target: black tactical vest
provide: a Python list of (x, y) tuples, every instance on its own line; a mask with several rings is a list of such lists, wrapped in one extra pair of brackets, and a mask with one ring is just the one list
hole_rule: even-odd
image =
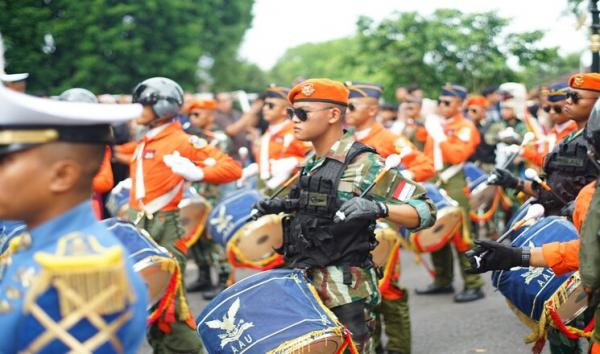
[[(583, 135), (580, 130), (574, 138), (567, 137), (556, 146), (551, 153), (546, 156), (544, 163), (544, 171), (546, 175), (546, 181), (554, 193), (558, 194), (567, 203), (575, 199), (580, 190), (589, 183), (598, 178), (598, 172), (587, 156), (587, 149)], [(538, 201), (546, 208), (546, 215), (557, 215), (565, 204), (550, 192), (540, 188)]]
[(333, 224), (333, 219), (343, 202), (338, 197), (338, 185), (343, 173), (350, 162), (362, 153), (371, 152), (375, 154), (374, 150), (360, 143), (354, 142), (343, 163), (337, 160), (327, 158), (323, 164), (312, 174), (306, 174), (304, 169), (298, 181), (289, 194), (288, 198), (298, 200), (298, 209), (296, 213), (283, 219), (284, 240), (283, 247), (277, 251), (284, 255), (286, 262), (292, 267), (304, 268), (337, 265), (368, 267), (372, 265), (370, 252), (377, 244), (374, 233), (375, 221), (355, 220)]

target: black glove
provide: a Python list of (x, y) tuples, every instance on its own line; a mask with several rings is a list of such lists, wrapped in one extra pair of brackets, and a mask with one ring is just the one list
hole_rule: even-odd
[(254, 214), (255, 218), (265, 215), (272, 214), (277, 214), (282, 212), (287, 213), (291, 212), (297, 209), (298, 199), (283, 199), (279, 198), (267, 199), (269, 198), (258, 201), (254, 206), (254, 209), (258, 212)]
[(512, 173), (505, 169), (501, 168), (495, 168), (491, 175), (492, 179), (489, 179), (489, 184), (501, 186), (506, 188), (517, 189), (519, 182), (519, 178), (515, 177)]
[(364, 198), (354, 197), (353, 198), (343, 203), (339, 210), (334, 218), (334, 222), (337, 223), (341, 221), (347, 221), (355, 219), (374, 220), (379, 218), (388, 216), (389, 211), (387, 206), (384, 202), (372, 201)]
[(530, 253), (528, 248), (521, 248), (508, 246), (497, 242), (483, 240), (479, 241), (475, 241), (475, 247), (465, 253), (472, 267), (465, 271), (471, 274), (483, 273), (492, 270), (507, 270), (513, 267), (519, 266), (524, 267), (529, 267)]

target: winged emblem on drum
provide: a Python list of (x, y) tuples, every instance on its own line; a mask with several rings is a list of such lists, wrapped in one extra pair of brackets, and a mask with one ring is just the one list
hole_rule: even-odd
[(528, 271), (522, 274), (521, 273), (521, 277), (525, 278), (525, 284), (528, 285), (532, 282), (531, 281), (535, 279), (540, 276), (544, 272), (544, 268), (538, 267), (529, 267)]
[(253, 322), (246, 322), (241, 318), (236, 325), (235, 317), (240, 308), (240, 300), (238, 296), (231, 306), (223, 317), (222, 321), (218, 320), (214, 320), (206, 322), (207, 326), (212, 329), (220, 329), (226, 332), (222, 334), (217, 335), (221, 340), (220, 346), (224, 348), (227, 344), (238, 341), (241, 336), (242, 336), (243, 332), (250, 328), (254, 327)]
[(223, 233), (226, 228), (231, 227), (231, 223), (233, 216), (231, 215), (226, 214), (226, 210), (225, 206), (221, 206), (219, 209), (217, 217), (214, 218), (210, 220), (211, 225), (215, 225), (216, 228), (219, 233)]

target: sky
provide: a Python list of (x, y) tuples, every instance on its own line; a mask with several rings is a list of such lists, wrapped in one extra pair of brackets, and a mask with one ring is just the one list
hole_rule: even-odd
[(299, 1), (283, 0), (255, 0), (253, 11), (254, 17), (252, 26), (246, 33), (240, 51), (240, 55), (264, 69), (270, 69), (284, 53), (286, 49), (310, 42), (314, 43), (352, 35), (356, 32), (356, 22), (359, 16), (363, 15), (379, 20), (388, 17), (393, 11), (416, 11), (424, 15), (432, 13), (435, 9), (452, 7), (467, 12), (495, 11), (502, 16), (514, 19), (508, 27), (508, 32), (520, 32), (536, 30), (543, 30), (547, 34), (542, 42), (543, 46), (558, 46), (563, 54), (584, 50), (588, 45), (587, 36), (589, 25), (577, 31), (575, 16), (571, 14), (565, 15), (567, 0), (508, 0), (500, 2), (488, 0), (419, 0), (415, 1), (399, 0), (303, 0)]

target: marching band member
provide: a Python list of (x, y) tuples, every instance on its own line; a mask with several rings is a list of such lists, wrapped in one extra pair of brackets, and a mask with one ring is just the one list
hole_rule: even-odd
[(480, 141), (479, 133), (472, 122), (464, 118), (461, 112), (463, 102), (467, 96), (467, 91), (463, 86), (448, 84), (442, 87), (439, 99), (439, 113), (441, 117), (429, 116), (426, 125), (428, 136), (424, 151), (434, 162), (438, 175), (440, 187), (446, 190), (449, 196), (458, 202), (464, 213), (463, 221), (465, 225), (455, 236), (452, 241), (444, 246), (439, 250), (430, 254), (435, 268), (435, 277), (434, 282), (423, 289), (416, 289), (416, 293), (422, 295), (434, 294), (453, 293), (453, 257), (451, 243), (456, 247), (463, 278), (465, 283), (463, 291), (455, 295), (454, 302), (467, 302), (481, 299), (485, 296), (482, 290), (483, 281), (479, 275), (467, 274), (463, 271), (469, 267), (469, 261), (464, 254), (472, 245), (470, 221), (466, 217), (469, 213), (469, 203), (465, 192), (466, 182), (462, 168), (463, 163), (473, 154)]
[(348, 103), (348, 90), (342, 83), (326, 79), (309, 79), (295, 86), (287, 96), (293, 107), (289, 109), (289, 116), (293, 119), (295, 137), (300, 140), (313, 142), (314, 151), (303, 164), (300, 176), (285, 199), (278, 198), (266, 199), (255, 205), (261, 215), (283, 212), (292, 213), (284, 221), (284, 243), (280, 251), (290, 267), (307, 268), (309, 278), (324, 303), (351, 332), (353, 339), (361, 353), (372, 353), (369, 325), (372, 310), (379, 302), (380, 296), (370, 254), (374, 246), (374, 221), (383, 217), (414, 230), (430, 227), (435, 219), (435, 209), (422, 188), (403, 178), (397, 170), (391, 168), (382, 180), (371, 191), (368, 198), (357, 197), (375, 181), (375, 176), (383, 169), (383, 160), (372, 149), (353, 141), (351, 134), (344, 134), (342, 127)]
[[(168, 78), (156, 77), (145, 80), (136, 86), (133, 93), (133, 101), (143, 105), (143, 114), (138, 118), (137, 123), (149, 128), (140, 141), (119, 146), (116, 151), (123, 155), (131, 154), (130, 171), (132, 182), (130, 201), (129, 217), (137, 226), (146, 230), (159, 244), (167, 249), (178, 261), (181, 273), (185, 274), (185, 265), (187, 258), (176, 246), (176, 241), (184, 234), (179, 222), (178, 204), (181, 200), (185, 181), (211, 183), (228, 183), (241, 177), (241, 166), (228, 156), (208, 144), (206, 140), (188, 135), (183, 131), (179, 122), (172, 120), (183, 104), (183, 91), (178, 84)], [(149, 341), (156, 353), (173, 352), (200, 353), (201, 344), (195, 330), (194, 318), (188, 308), (183, 290), (179, 290), (178, 299), (173, 315), (168, 313), (161, 317), (149, 330)]]

